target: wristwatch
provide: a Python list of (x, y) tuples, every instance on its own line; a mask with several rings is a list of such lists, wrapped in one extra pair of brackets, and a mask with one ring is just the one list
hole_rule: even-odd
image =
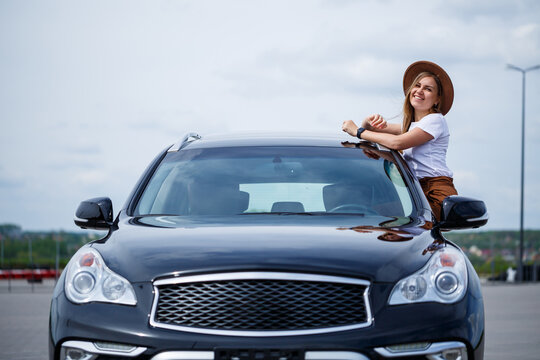
[(366, 129), (362, 127), (359, 127), (357, 131), (357, 132), (356, 136), (360, 139), (361, 139), (361, 135)]

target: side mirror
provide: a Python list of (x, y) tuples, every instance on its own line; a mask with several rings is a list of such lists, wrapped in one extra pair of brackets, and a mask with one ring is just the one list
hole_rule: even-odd
[(100, 197), (91, 199), (81, 202), (76, 211), (74, 221), (76, 225), (84, 229), (109, 230), (113, 222), (113, 212), (112, 201), (107, 197)]
[(440, 229), (444, 230), (477, 228), (486, 224), (489, 218), (486, 206), (483, 201), (465, 197), (454, 195), (448, 197), (443, 200), (442, 209), (441, 220), (439, 224)]

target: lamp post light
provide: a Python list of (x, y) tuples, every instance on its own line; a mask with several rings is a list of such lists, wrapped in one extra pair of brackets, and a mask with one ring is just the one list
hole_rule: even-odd
[(521, 180), (520, 203), (520, 236), (519, 247), (518, 270), (518, 281), (523, 281), (523, 257), (524, 235), (523, 229), (524, 207), (524, 164), (525, 120), (525, 81), (527, 72), (535, 70), (540, 69), (540, 64), (524, 69), (511, 64), (507, 64), (507, 68), (509, 69), (518, 71), (522, 73), (522, 118), (521, 141)]

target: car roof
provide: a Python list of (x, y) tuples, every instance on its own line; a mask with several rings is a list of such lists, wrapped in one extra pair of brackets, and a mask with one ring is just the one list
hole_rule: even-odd
[[(262, 146), (306, 146), (329, 147), (342, 147), (342, 142), (359, 143), (360, 141), (344, 133), (327, 134), (325, 133), (309, 133), (297, 134), (273, 132), (272, 133), (264, 132), (241, 132), (235, 133), (212, 134), (201, 136), (195, 133), (188, 133), (179, 141), (170, 148), (169, 152), (187, 149), (195, 149), (225, 147)], [(379, 147), (382, 151), (388, 149)]]

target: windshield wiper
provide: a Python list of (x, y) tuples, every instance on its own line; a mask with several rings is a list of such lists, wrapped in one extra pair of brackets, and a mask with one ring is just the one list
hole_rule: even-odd
[(301, 212), (300, 212), (250, 212), (246, 213), (239, 214), (241, 215), (305, 215), (310, 216), (324, 214), (324, 213)]
[(318, 212), (251, 212), (247, 213), (243, 213), (239, 215), (292, 215), (313, 216), (322, 216), (333, 215), (331, 216), (338, 215), (361, 216), (365, 216), (365, 214), (361, 213), (338, 213)]

